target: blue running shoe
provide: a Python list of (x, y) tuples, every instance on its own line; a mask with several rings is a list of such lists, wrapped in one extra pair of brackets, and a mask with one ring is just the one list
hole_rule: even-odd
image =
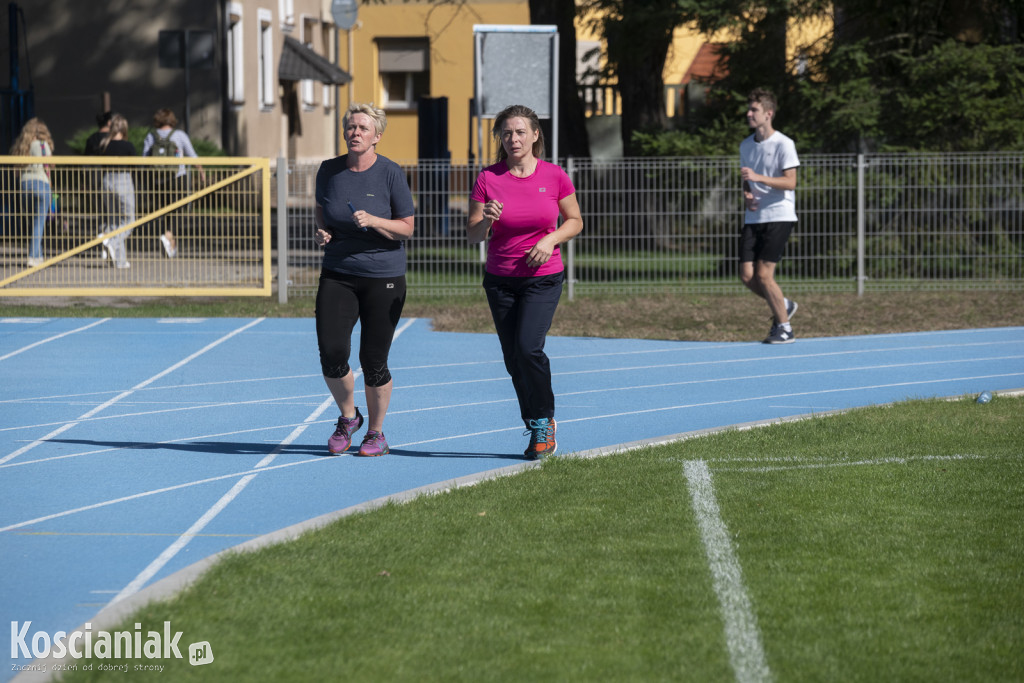
[(527, 430), (523, 433), (530, 436), (530, 443), (524, 453), (527, 460), (534, 460), (556, 454), (557, 448), (557, 443), (555, 438), (556, 424), (554, 419), (542, 418), (529, 421)]

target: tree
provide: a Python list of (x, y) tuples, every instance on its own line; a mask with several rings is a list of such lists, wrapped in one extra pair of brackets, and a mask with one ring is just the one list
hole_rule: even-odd
[(625, 156), (634, 156), (639, 152), (633, 141), (633, 132), (664, 128), (664, 91), (662, 76), (674, 29), (685, 18), (680, 12), (680, 0), (584, 0), (579, 9), (590, 17), (589, 22), (605, 39), (607, 47), (606, 76), (617, 82), (622, 100), (621, 134)]
[(575, 4), (574, 0), (529, 0), (530, 18), (532, 25), (556, 25), (559, 33), (559, 98), (558, 102), (560, 117), (556, 123), (559, 127), (560, 153), (567, 156), (590, 157), (590, 150), (585, 115), (576, 85), (576, 51)]
[[(741, 0), (704, 0), (696, 24), (709, 33), (717, 28), (731, 28), (736, 38), (723, 49), (729, 75), (714, 84), (707, 107), (684, 130), (659, 136), (641, 136), (643, 152), (656, 153), (674, 150), (695, 153), (719, 153), (729, 130), (741, 121), (746, 92), (759, 84), (772, 88), (780, 101), (778, 122), (805, 151), (840, 152), (903, 149), (961, 151), (1023, 148), (1024, 115), (1018, 105), (1024, 62), (1020, 19), (1024, 13), (1024, 0), (921, 0), (911, 3), (882, 0), (836, 0), (834, 7), (812, 0), (771, 0), (756, 7)], [(799, 64), (785, 61), (784, 26), (789, 20), (823, 15), (833, 19), (833, 31), (816, 45), (802, 46)]]
[(640, 147), (636, 134), (665, 129), (664, 84), (662, 78), (667, 56), (676, 28), (689, 26), (709, 36), (721, 29), (729, 29), (739, 37), (724, 52), (731, 79), (727, 87), (739, 87), (745, 91), (762, 84), (781, 90), (785, 80), (786, 68), (786, 28), (790, 18), (807, 16), (824, 11), (827, 3), (820, 0), (582, 0), (580, 9), (589, 19), (590, 25), (605, 37), (607, 44), (607, 75), (618, 83), (622, 99), (622, 141), (627, 156), (639, 153)]
[(1024, 120), (1018, 105), (1024, 54), (1020, 45), (1020, 18), (1024, 3), (1019, 0), (920, 0), (914, 3), (885, 3), (878, 0), (840, 0), (835, 7), (835, 26), (829, 47), (818, 64), (813, 66), (813, 77), (796, 83), (799, 102), (797, 122), (820, 151), (861, 151), (897, 149), (948, 151), (975, 151), (1022, 148)]

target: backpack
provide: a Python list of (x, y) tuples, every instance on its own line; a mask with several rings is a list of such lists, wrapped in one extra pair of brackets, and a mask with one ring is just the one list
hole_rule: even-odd
[(150, 148), (148, 156), (159, 157), (176, 157), (178, 154), (178, 145), (170, 139), (173, 132), (165, 137), (160, 136), (155, 130), (151, 134), (153, 137), (153, 143)]

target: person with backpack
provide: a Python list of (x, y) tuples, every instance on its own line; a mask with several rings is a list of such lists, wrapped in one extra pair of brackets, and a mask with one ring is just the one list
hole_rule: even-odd
[[(185, 156), (196, 158), (198, 156), (187, 133), (176, 128), (178, 121), (172, 110), (164, 108), (157, 111), (153, 118), (153, 130), (148, 133), (143, 142), (143, 156), (158, 158), (181, 158)], [(179, 165), (172, 180), (168, 182), (169, 187), (159, 194), (163, 200), (155, 208), (180, 200), (190, 192), (188, 166)], [(177, 244), (173, 230), (168, 227), (159, 237), (169, 258), (174, 258), (177, 254)], [(196, 166), (202, 184), (206, 183), (205, 173), (201, 166)], [(164, 168), (154, 170), (153, 174), (158, 175)]]

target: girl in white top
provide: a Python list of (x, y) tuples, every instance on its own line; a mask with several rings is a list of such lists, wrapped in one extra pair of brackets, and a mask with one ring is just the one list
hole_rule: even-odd
[[(24, 214), (32, 218), (32, 236), (30, 244), (27, 264), (29, 268), (41, 265), (44, 261), (41, 244), (52, 195), (50, 179), (50, 165), (42, 163), (26, 165), (21, 175), (22, 205)], [(11, 149), (11, 154), (15, 156), (34, 156), (45, 157), (53, 155), (53, 140), (47, 125), (37, 118), (31, 118), (25, 125)]]

